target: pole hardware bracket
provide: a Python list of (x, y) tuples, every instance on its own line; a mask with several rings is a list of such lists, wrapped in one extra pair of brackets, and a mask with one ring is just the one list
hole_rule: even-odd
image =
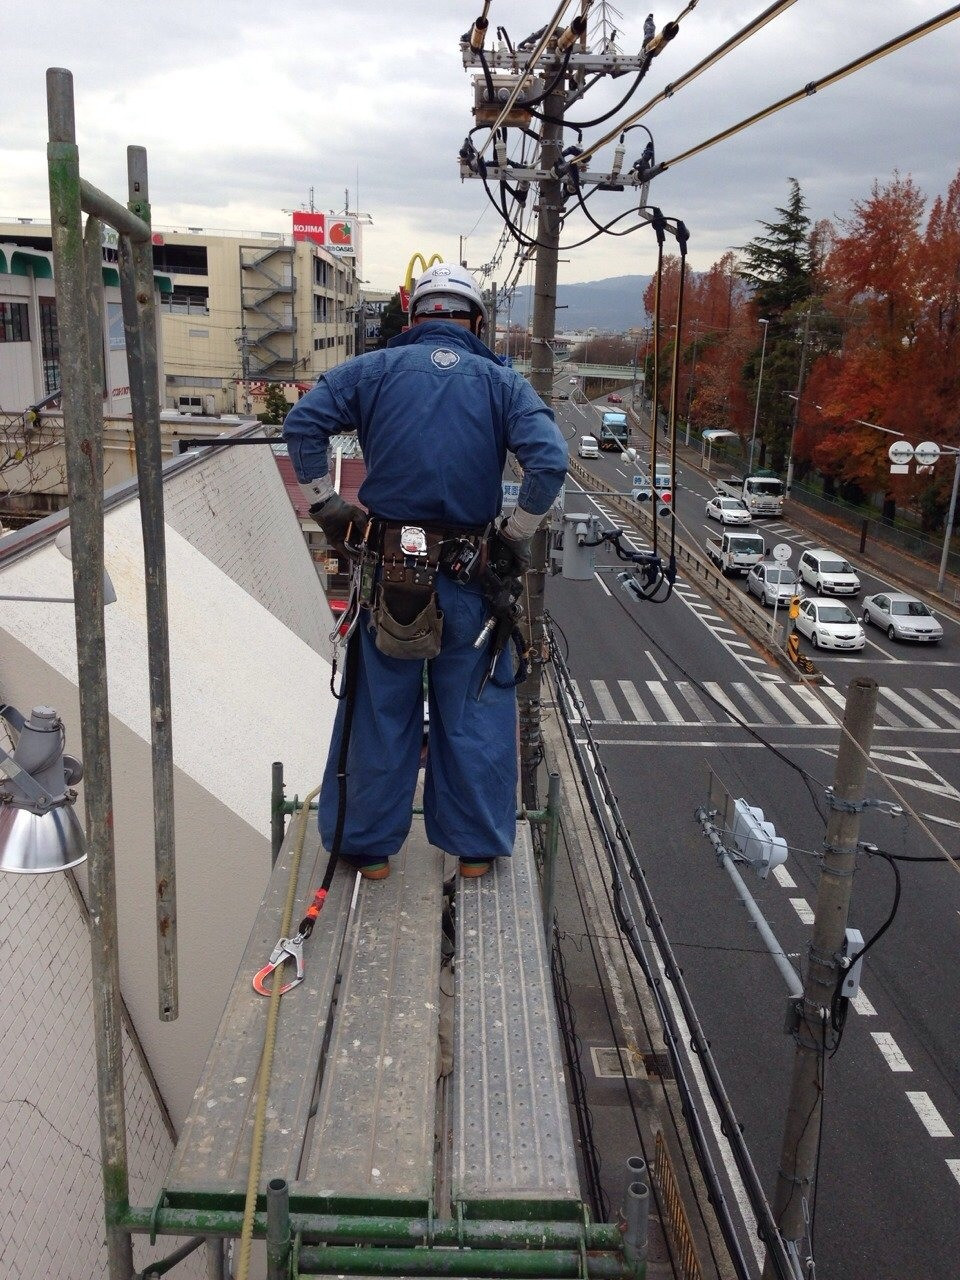
[(824, 790), (831, 809), (840, 812), (855, 814), (861, 813), (865, 810), (871, 808), (886, 812), (891, 816), (902, 816), (904, 812), (903, 806), (886, 800), (865, 798), (861, 801), (849, 801), (836, 796), (834, 789), (831, 785)]

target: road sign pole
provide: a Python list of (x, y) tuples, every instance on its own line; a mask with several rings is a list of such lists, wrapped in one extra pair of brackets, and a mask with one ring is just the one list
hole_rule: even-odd
[[(849, 684), (830, 806), (803, 997), (799, 1003), (793, 1076), (773, 1204), (774, 1216), (784, 1240), (800, 1245), (806, 1230), (812, 1203), (832, 1005), (842, 973), (841, 964), (856, 858), (864, 789), (879, 688), (874, 680), (860, 676)], [(762, 1280), (775, 1280), (775, 1271), (768, 1253)]]

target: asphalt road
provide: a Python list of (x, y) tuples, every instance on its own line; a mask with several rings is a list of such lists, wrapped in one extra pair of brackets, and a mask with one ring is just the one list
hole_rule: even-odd
[[(832, 781), (838, 731), (814, 695), (800, 693), (708, 600), (682, 580), (666, 605), (639, 604), (616, 581), (623, 564), (601, 551), (592, 582), (549, 581), (548, 608), (567, 639), (571, 672), (668, 931), (765, 1185), (773, 1192), (794, 1046), (782, 1030), (787, 989), (693, 817), (706, 798), (708, 770), (712, 768), (733, 793), (762, 808), (791, 848), (790, 858), (765, 882), (749, 881), (778, 939), (799, 964), (808, 943), (826, 809), (822, 789)], [(822, 1151), (814, 1220), (815, 1255), (819, 1280), (881, 1280), (913, 1276), (947, 1280), (960, 1274), (960, 996), (954, 959), (960, 938), (960, 873), (944, 862), (900, 864), (904, 890), (894, 923), (865, 959), (862, 997), (852, 1006), (840, 1048), (827, 1062)], [(913, 650), (871, 629), (862, 655), (813, 655), (828, 679), (823, 691), (839, 714), (849, 679), (868, 673), (882, 688), (868, 786), (871, 798), (894, 799), (881, 774), (889, 777), (949, 851), (960, 847), (960, 627), (944, 617), (942, 645)], [(886, 918), (893, 900), (893, 874), (883, 859), (862, 855), (854, 886), (850, 923), (869, 937)], [(897, 855), (928, 856), (937, 852), (917, 822), (868, 810), (860, 836)], [(680, 477), (675, 507), (686, 538), (701, 545), (719, 526), (703, 517), (709, 484), (693, 469)], [(628, 490), (633, 470), (609, 453), (587, 464), (600, 489)], [(574, 438), (598, 420), (594, 406), (562, 403), (557, 417)], [(772, 542), (788, 542), (797, 551), (812, 541), (780, 520), (756, 523)], [(609, 506), (571, 481), (568, 504), (594, 504), (608, 527), (619, 522)], [(865, 571), (864, 594), (887, 586)]]

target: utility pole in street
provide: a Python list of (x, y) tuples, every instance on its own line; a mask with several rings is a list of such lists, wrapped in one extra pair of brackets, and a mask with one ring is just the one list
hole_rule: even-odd
[[(546, 403), (550, 403), (553, 391), (555, 326), (560, 223), (563, 206), (563, 188), (559, 177), (550, 177), (539, 182), (537, 233), (531, 341), (530, 384)], [(532, 567), (526, 576), (526, 596), (525, 639), (530, 659), (528, 677), (518, 686), (521, 789), (522, 803), (529, 808), (537, 807), (536, 773), (541, 751), (541, 714), (540, 695), (543, 663), (546, 659), (546, 635), (544, 623), (544, 597), (547, 565), (548, 531), (541, 527), (534, 537)], [(565, 93), (561, 88), (545, 99), (540, 161), (542, 169), (549, 172), (561, 160)]]
[[(818, 1153), (828, 1035), (838, 988), (845, 971), (845, 941), (867, 771), (878, 696), (878, 682), (860, 676), (849, 684), (830, 804), (803, 995), (797, 1003), (794, 1068), (773, 1204), (774, 1217), (784, 1240), (799, 1245), (808, 1230)], [(762, 1280), (775, 1280), (776, 1274), (768, 1254)]]

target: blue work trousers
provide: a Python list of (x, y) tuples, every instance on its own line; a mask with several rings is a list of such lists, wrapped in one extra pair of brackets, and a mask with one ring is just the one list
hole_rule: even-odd
[[(440, 654), (428, 663), (429, 736), (424, 793), (425, 829), (430, 843), (457, 857), (486, 858), (511, 855), (515, 840), (517, 768), (516, 698), (514, 688), (501, 688), (489, 680), (478, 700), (477, 694), (492, 653), (489, 638), (479, 650), (473, 647), (489, 613), (481, 595), (439, 574), (436, 589), (444, 619)], [(399, 851), (408, 833), (420, 759), (423, 728), (423, 662), (387, 657), (376, 648), (368, 611), (359, 621), (359, 646), (353, 649), (360, 663), (347, 756), (345, 817), (340, 852), (347, 856), (388, 857)], [(337, 823), (339, 799), (337, 774), (346, 708), (345, 700), (339, 702), (319, 802), (319, 828), (324, 848), (331, 850)], [(508, 644), (497, 662), (496, 679), (507, 683), (513, 676), (513, 646)]]

